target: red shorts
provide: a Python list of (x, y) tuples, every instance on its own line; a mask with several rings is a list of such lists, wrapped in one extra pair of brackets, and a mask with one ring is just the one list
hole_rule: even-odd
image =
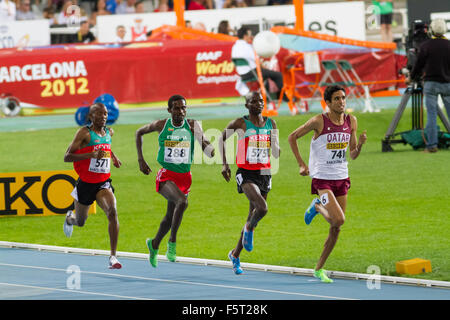
[(336, 197), (346, 195), (348, 191), (350, 188), (351, 183), (350, 182), (350, 178), (339, 180), (329, 180), (317, 179), (313, 178), (312, 180), (311, 189), (311, 194), (319, 194), (317, 190), (326, 189), (331, 190)]
[(190, 191), (190, 187), (192, 182), (192, 177), (191, 172), (181, 173), (176, 172), (168, 170), (164, 168), (161, 168), (158, 172), (156, 178), (156, 191), (159, 192), (160, 187), (160, 183), (166, 181), (173, 181), (183, 193), (187, 195)]

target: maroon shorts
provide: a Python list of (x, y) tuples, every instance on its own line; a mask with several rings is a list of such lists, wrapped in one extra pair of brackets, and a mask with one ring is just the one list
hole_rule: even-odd
[(166, 181), (173, 181), (183, 193), (187, 195), (190, 191), (190, 187), (192, 182), (192, 177), (191, 172), (181, 173), (176, 172), (168, 170), (164, 168), (161, 168), (158, 172), (157, 176), (156, 177), (156, 191), (159, 192), (160, 187), (160, 183)]
[(319, 194), (318, 190), (326, 189), (331, 190), (336, 197), (346, 195), (351, 186), (350, 179), (350, 178), (339, 180), (331, 180), (317, 179), (313, 178), (312, 180), (311, 189), (311, 194)]

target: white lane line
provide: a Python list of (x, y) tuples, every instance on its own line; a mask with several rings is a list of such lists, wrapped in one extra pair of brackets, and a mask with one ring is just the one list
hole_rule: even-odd
[(144, 298), (140, 297), (126, 296), (110, 294), (105, 293), (95, 292), (84, 291), (76, 289), (63, 289), (47, 287), (39, 286), (34, 286), (21, 284), (17, 284), (0, 282), (0, 285), (16, 287), (30, 288), (35, 289), (47, 290), (51, 291), (66, 292), (78, 294), (94, 295), (101, 296), (126, 299), (141, 300), (153, 300), (155, 299)]
[[(289, 295), (294, 295), (317, 298), (333, 299), (344, 300), (358, 300), (358, 299), (330, 296), (311, 294), (304, 293), (283, 291), (266, 289), (246, 287), (235, 286), (216, 284), (205, 283), (188, 281), (184, 280), (175, 280), (155, 278), (127, 275), (108, 273), (88, 271), (81, 271), (79, 272), (86, 274), (99, 275), (120, 278), (136, 279), (139, 280), (161, 282), (171, 283), (192, 285), (213, 287), (242, 290), (262, 292), (282, 294)], [(35, 269), (45, 270), (66, 272), (65, 269), (52, 268), (48, 267), (44, 267), (21, 265), (14, 264), (0, 263), (0, 265), (11, 267), (15, 267)]]

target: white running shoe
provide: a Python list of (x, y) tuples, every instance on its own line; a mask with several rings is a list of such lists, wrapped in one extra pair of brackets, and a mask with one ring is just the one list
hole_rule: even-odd
[(69, 210), (66, 215), (66, 217), (64, 221), (63, 230), (66, 236), (66, 237), (70, 238), (72, 234), (73, 230), (73, 225), (68, 224), (66, 219), (74, 213), (70, 210)]
[(109, 261), (109, 269), (120, 269), (122, 266), (120, 262), (119, 262), (115, 256), (110, 256)]

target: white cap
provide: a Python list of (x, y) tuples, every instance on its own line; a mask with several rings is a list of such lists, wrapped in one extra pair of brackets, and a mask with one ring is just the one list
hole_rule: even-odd
[(432, 21), (430, 26), (432, 31), (434, 35), (439, 36), (443, 35), (447, 32), (447, 28), (446, 21), (443, 19), (439, 18)]

